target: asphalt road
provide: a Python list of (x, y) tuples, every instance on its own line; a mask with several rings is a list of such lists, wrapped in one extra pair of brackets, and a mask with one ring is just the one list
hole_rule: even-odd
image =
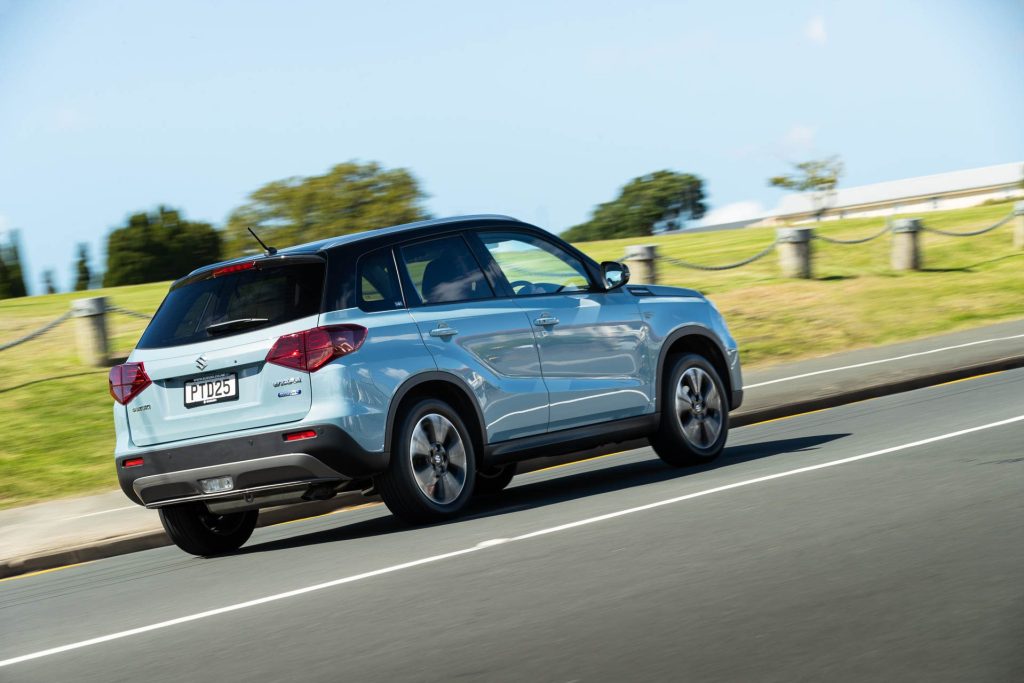
[(405, 529), (377, 505), (260, 530), (237, 556), (201, 561), (167, 547), (0, 582), (0, 681), (155, 681), (523, 680), (538, 681), (737, 680), (1024, 680), (1024, 370), (1016, 370), (734, 430), (723, 458), (713, 468), (668, 470), (646, 448), (522, 476), (499, 499), (477, 505), (465, 520), (429, 528)]

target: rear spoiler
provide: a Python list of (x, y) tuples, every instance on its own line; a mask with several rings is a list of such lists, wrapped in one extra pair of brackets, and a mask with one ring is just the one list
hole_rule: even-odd
[(250, 269), (262, 270), (305, 263), (320, 264), (326, 264), (326, 259), (322, 255), (314, 253), (300, 253), (294, 254), (278, 253), (271, 256), (262, 255), (245, 257), (209, 265), (195, 270), (186, 276), (172, 283), (170, 291), (196, 282)]

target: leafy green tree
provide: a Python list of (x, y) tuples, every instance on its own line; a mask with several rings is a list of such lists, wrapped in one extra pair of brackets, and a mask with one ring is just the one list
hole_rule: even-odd
[(834, 194), (844, 170), (844, 165), (840, 157), (836, 155), (831, 157), (792, 164), (794, 172), (790, 174), (775, 176), (768, 179), (768, 185), (798, 192), (810, 192), (816, 219), (820, 220), (828, 210), (831, 198)]
[(23, 297), (27, 295), (27, 289), (24, 280), (24, 276), (20, 260), (19, 236), (17, 231), (10, 231), (6, 245), (0, 245), (0, 299)]
[(52, 270), (47, 270), (42, 273), (43, 288), (44, 294), (56, 294), (57, 290), (54, 278), (54, 274)]
[(89, 289), (92, 282), (92, 273), (88, 261), (88, 245), (85, 243), (79, 243), (77, 247), (78, 253), (76, 264), (76, 279), (74, 285), (74, 291), (83, 291)]
[(661, 170), (633, 179), (624, 186), (616, 199), (599, 205), (594, 211), (590, 220), (564, 231), (561, 236), (570, 241), (582, 241), (650, 235), (658, 223), (670, 229), (680, 227), (685, 220), (702, 218), (706, 210), (703, 182), (698, 176), (666, 170)]
[(406, 169), (385, 169), (375, 162), (363, 163), (353, 161), (336, 165), (323, 175), (291, 178), (268, 183), (252, 193), (248, 202), (234, 211), (227, 222), (227, 254), (239, 255), (259, 247), (246, 230), (250, 227), (270, 246), (282, 247), (325, 238), (426, 219), (429, 215), (422, 206), (425, 195), (414, 176)]
[(129, 217), (127, 225), (112, 231), (108, 237), (107, 254), (107, 269), (103, 279), (103, 286), (116, 286), (176, 279), (201, 266), (222, 260), (222, 236), (208, 223), (185, 221), (177, 210), (162, 206), (154, 213), (138, 213)]

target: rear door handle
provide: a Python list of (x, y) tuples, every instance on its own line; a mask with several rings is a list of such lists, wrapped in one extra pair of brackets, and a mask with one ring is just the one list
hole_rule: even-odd
[(434, 337), (447, 338), (458, 334), (458, 330), (450, 327), (446, 323), (441, 323), (434, 329), (430, 330), (429, 334)]
[(545, 314), (539, 317), (534, 321), (536, 325), (541, 326), (553, 326), (559, 324), (559, 319), (553, 316)]

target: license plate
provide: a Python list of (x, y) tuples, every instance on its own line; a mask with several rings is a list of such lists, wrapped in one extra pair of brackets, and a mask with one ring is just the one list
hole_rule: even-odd
[(233, 373), (198, 378), (184, 382), (184, 406), (189, 408), (238, 399), (237, 384), (237, 375)]

